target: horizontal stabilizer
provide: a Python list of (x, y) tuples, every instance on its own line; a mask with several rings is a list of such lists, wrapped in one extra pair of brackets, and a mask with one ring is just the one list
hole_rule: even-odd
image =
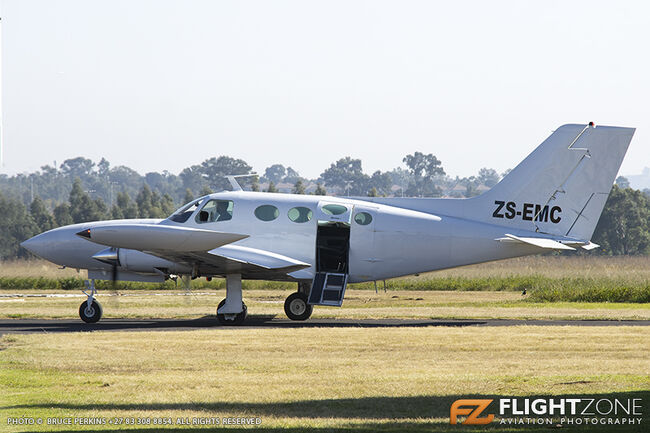
[(114, 247), (131, 249), (143, 251), (168, 251), (183, 252), (206, 251), (249, 237), (247, 235), (221, 232), (192, 228), (155, 224), (117, 224), (89, 228), (76, 234), (98, 244)]
[(549, 249), (572, 250), (576, 249), (555, 240), (547, 238), (527, 237), (521, 237), (510, 234), (505, 234), (506, 238), (501, 238), (495, 239), (501, 242), (508, 242), (523, 243), (536, 246), (540, 248)]
[(591, 250), (600, 247), (600, 245), (592, 242), (591, 242), (584, 244), (580, 245), (580, 247), (586, 250)]
[(235, 245), (228, 245), (209, 251), (210, 254), (238, 262), (270, 270), (286, 270), (286, 272), (290, 272), (309, 267), (309, 264), (299, 261), (289, 257), (267, 251)]

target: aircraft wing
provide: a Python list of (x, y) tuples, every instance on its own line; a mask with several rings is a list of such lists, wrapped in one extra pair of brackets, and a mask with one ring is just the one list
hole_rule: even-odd
[(198, 265), (199, 270), (202, 275), (218, 275), (223, 276), (228, 274), (239, 273), (245, 279), (288, 280), (288, 274), (310, 267), (311, 265), (289, 257), (263, 250), (235, 245), (227, 245), (207, 251), (185, 252), (166, 251), (162, 252), (149, 252), (157, 256), (171, 261), (185, 263), (192, 265)]
[(138, 250), (174, 262), (186, 264), (200, 275), (224, 275), (238, 273), (245, 279), (287, 280), (287, 274), (307, 268), (311, 265), (289, 257), (263, 250), (230, 244), (248, 237), (248, 235), (160, 224), (126, 224), (114, 225), (108, 224), (84, 230), (76, 234), (93, 242), (111, 247)]

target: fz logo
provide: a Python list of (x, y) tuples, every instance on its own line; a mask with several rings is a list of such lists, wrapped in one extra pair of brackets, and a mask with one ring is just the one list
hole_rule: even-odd
[(455, 401), (452, 405), (450, 411), (450, 424), (454, 425), (457, 424), (457, 420), (458, 416), (464, 416), (468, 417), (460, 423), (466, 425), (483, 425), (488, 424), (493, 421), (494, 415), (490, 414), (485, 417), (479, 418), (481, 414), (490, 404), (494, 400), (490, 399), (461, 399)]
[(494, 211), (492, 215), (495, 218), (505, 218), (509, 219), (520, 218), (526, 221), (530, 221), (549, 222), (556, 224), (560, 222), (562, 218), (559, 214), (562, 212), (561, 207), (557, 206), (549, 207), (548, 205), (544, 205), (529, 203), (525, 203), (519, 208), (516, 203), (511, 201), (507, 202), (503, 201), (495, 200), (496, 209)]

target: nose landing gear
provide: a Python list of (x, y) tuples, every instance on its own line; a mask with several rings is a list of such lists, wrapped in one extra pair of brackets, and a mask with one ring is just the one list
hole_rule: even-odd
[(86, 290), (82, 291), (89, 298), (80, 305), (79, 312), (80, 317), (84, 322), (89, 323), (96, 323), (101, 319), (103, 312), (101, 305), (94, 297), (96, 293), (95, 283), (94, 279), (89, 282), (85, 280), (86, 289), (91, 291), (88, 293)]

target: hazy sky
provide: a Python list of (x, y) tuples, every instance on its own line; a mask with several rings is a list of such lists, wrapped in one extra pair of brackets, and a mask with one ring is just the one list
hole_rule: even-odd
[(3, 102), (5, 137), (5, 163), (1, 173), (24, 172), (80, 155), (98, 161), (103, 155), (114, 165), (127, 165), (141, 172), (168, 170), (177, 174), (184, 167), (224, 154), (246, 160), (259, 172), (276, 161), (293, 167), (306, 177), (316, 177), (332, 162), (346, 155), (362, 159), (366, 173), (400, 167), (403, 156), (416, 150), (437, 155), (450, 175), (470, 176), (485, 166), (501, 171), (514, 166), (561, 124), (594, 121), (598, 124), (638, 127), (620, 173), (634, 175), (650, 164), (650, 58), (648, 54), (650, 1), (376, 1), (177, 1), (149, 0), (71, 1), (3, 0), (0, 5), (2, 18)]

